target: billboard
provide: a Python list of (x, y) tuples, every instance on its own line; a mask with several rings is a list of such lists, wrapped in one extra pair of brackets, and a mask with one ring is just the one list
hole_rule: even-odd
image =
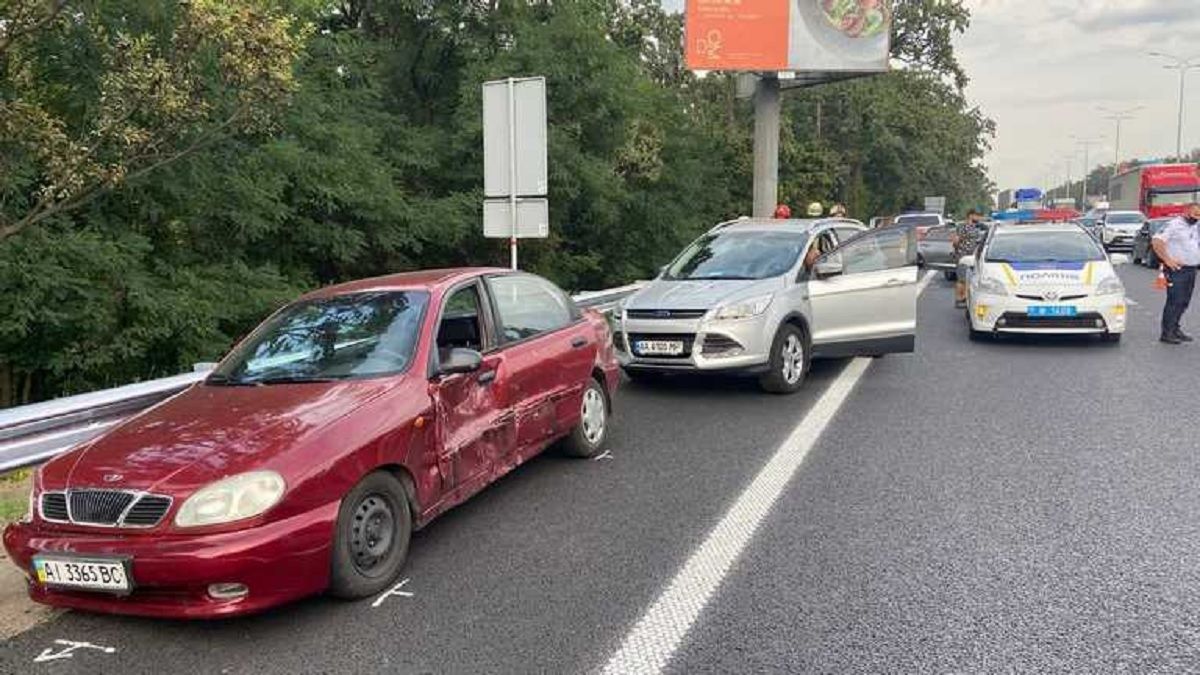
[(764, 71), (876, 72), (887, 71), (892, 20), (889, 0), (686, 0), (686, 55), (688, 67), (697, 70)]

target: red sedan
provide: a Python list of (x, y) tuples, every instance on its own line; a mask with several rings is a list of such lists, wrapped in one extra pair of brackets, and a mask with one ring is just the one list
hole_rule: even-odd
[(43, 466), (35, 477), (31, 515), (4, 531), (4, 544), (12, 559), (28, 573), (31, 598), (47, 604), (98, 611), (169, 617), (216, 617), (252, 612), (326, 590), (337, 597), (358, 598), (381, 593), (393, 583), (404, 563), (411, 533), (556, 442), (569, 455), (588, 457), (601, 452), (619, 372), (606, 319), (580, 308), (558, 288), (540, 277), (501, 270), (467, 269), (410, 273), (355, 282), (316, 291), (279, 310), (237, 346), (203, 382)]

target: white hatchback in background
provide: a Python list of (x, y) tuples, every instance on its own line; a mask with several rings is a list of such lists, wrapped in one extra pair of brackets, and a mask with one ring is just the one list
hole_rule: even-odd
[(1105, 341), (1118, 342), (1126, 327), (1126, 309), (1125, 289), (1113, 266), (1124, 261), (1124, 256), (1110, 258), (1101, 245), (1079, 225), (1072, 223), (1046, 223), (1042, 224), (999, 224), (989, 235), (978, 256), (964, 257), (964, 263), (973, 270), (968, 288), (967, 317), (971, 339), (1002, 333), (1052, 334), (1099, 334)]
[(1102, 241), (1106, 250), (1132, 250), (1138, 232), (1147, 220), (1146, 216), (1139, 211), (1109, 211), (1103, 216), (1099, 226)]

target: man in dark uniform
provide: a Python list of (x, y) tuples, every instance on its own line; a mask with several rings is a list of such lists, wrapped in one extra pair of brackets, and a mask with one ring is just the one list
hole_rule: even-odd
[(1184, 214), (1172, 220), (1157, 234), (1152, 238), (1152, 246), (1164, 269), (1164, 274), (1168, 283), (1166, 300), (1162, 315), (1160, 341), (1169, 344), (1180, 344), (1193, 339), (1181, 330), (1181, 318), (1189, 306), (1194, 290), (1197, 271), (1200, 265), (1200, 204), (1192, 203)]

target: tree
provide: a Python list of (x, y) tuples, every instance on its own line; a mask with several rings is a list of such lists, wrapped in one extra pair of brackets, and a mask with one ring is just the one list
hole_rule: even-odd
[(22, 0), (13, 7), (19, 20), (4, 33), (0, 46), (0, 168), (7, 179), (0, 187), (0, 240), (47, 219), (87, 203), (106, 190), (151, 173), (232, 134), (266, 131), (294, 88), (292, 66), (307, 30), (287, 15), (252, 2), (193, 0), (174, 7), (138, 7), (136, 2), (80, 3), (70, 14), (61, 11), (63, 4)]

